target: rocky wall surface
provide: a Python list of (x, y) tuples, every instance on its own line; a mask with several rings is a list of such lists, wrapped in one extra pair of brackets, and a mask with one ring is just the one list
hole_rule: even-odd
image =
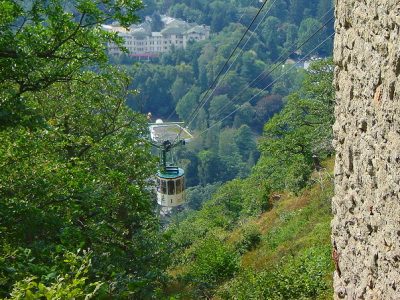
[(332, 201), (334, 218), (332, 222), (332, 235), (333, 257), (336, 267), (334, 275), (334, 299), (400, 299), (400, 0), (336, 0), (336, 33), (334, 50), (336, 98), (336, 121), (334, 126), (336, 155), (335, 176), (335, 195)]

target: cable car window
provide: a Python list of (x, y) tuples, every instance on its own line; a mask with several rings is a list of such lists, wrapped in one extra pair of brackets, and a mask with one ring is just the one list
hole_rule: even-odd
[(175, 184), (174, 180), (169, 180), (168, 183), (168, 195), (174, 195), (175, 193)]
[(178, 178), (176, 181), (176, 193), (179, 194), (182, 192), (182, 185), (181, 178)]
[(161, 192), (161, 181), (158, 177), (157, 180), (157, 192)]
[(166, 190), (167, 190), (166, 186), (166, 182), (165, 180), (161, 180), (161, 192), (162, 194), (166, 194), (167, 193)]

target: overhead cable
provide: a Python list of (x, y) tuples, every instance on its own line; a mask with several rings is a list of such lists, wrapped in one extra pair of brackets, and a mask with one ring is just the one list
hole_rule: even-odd
[[(261, 6), (254, 17), (251, 22), (247, 27), (244, 33), (239, 41), (229, 56), (213, 81), (205, 94), (199, 102), (197, 106), (193, 112), (189, 116), (188, 120), (191, 120), (192, 116), (194, 116), (203, 104), (204, 99), (206, 98), (209, 92), (212, 88), (217, 82), (219, 78), (222, 74), (225, 68), (226, 67), (238, 48), (257, 18), (265, 6), (268, 1), (269, 0), (264, 0), (263, 4)], [(183, 127), (182, 127), (175, 140), (179, 139), (183, 129)]]
[[(254, 99), (268, 88), (274, 84), (296, 66), (294, 63), (290, 68), (288, 68), (286, 72), (282, 74), (271, 83), (256, 94), (249, 100), (244, 103), (238, 107), (226, 116), (205, 130), (201, 132), (201, 133), (197, 135), (200, 136), (212, 129), (214, 127), (221, 123), (232, 115), (240, 109), (243, 105), (247, 103), (251, 104), (251, 101)], [(331, 38), (334, 34), (333, 32), (331, 35), (330, 35), (319, 44), (300, 60), (299, 62), (303, 61), (322, 45)]]
[(285, 56), (284, 54), (281, 54), (279, 58), (277, 58), (273, 64), (273, 67), (267, 72), (262, 72), (241, 91), (232, 99), (228, 102), (216, 112), (216, 116), (217, 115), (226, 108), (229, 104), (229, 103), (233, 103), (234, 105), (235, 100), (239, 99), (240, 96), (249, 89), (250, 89), (253, 84), (257, 83), (257, 82), (266, 78), (274, 72), (280, 66), (278, 63), (284, 62), (299, 50), (306, 44), (316, 35), (328, 24), (332, 21), (334, 17), (332, 17), (322, 25), (306, 39), (295, 49)]
[[(241, 23), (240, 22), (243, 18), (246, 13), (246, 11), (244, 11), (241, 15), (237, 23)], [(175, 112), (175, 109), (173, 109), (170, 115), (167, 118), (167, 122), (170, 119)], [(229, 67), (227, 71), (228, 72), (234, 63), (237, 59), (240, 54), (238, 54), (234, 61)], [(242, 48), (245, 47), (250, 39), (250, 36), (249, 38), (246, 42)], [(258, 2), (258, 0), (253, 0), (251, 4), (251, 6), (256, 2)], [(260, 21), (256, 28), (257, 29), (260, 24), (263, 21)], [(188, 127), (191, 125), (189, 124), (186, 126)], [(251, 33), (254, 33), (255, 29), (254, 31)], [(195, 118), (195, 115), (194, 117), (191, 118)], [(276, 0), (274, 0), (275, 3)], [(261, 19), (264, 20), (264, 19), (265, 18)], [(219, 82), (217, 85), (218, 86)]]
[(226, 71), (222, 77), (212, 90), (212, 91), (207, 98), (207, 99), (204, 100), (202, 105), (198, 109), (196, 114), (192, 116), (192, 119), (187, 125), (188, 128), (191, 124), (193, 122), (200, 112), (200, 111), (211, 98), (216, 90), (222, 82), (226, 77), (228, 73), (240, 56), (244, 51), (244, 49), (247, 45), (260, 25), (265, 19), (272, 8), (274, 4), (277, 0), (273, 0), (273, 1), (269, 8), (265, 13), (263, 17), (254, 29), (254, 30), (251, 31), (250, 35), (245, 43), (241, 48), (239, 52), (233, 62), (231, 63)]

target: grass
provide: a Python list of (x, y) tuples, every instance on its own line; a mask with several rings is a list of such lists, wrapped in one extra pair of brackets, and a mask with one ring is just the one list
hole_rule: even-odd
[[(330, 260), (330, 244), (331, 198), (333, 194), (333, 185), (332, 178), (334, 159), (325, 160), (322, 171), (312, 174), (310, 185), (298, 195), (285, 192), (277, 194), (273, 197), (272, 208), (258, 217), (244, 221), (231, 231), (219, 227), (212, 234), (222, 240), (233, 248), (243, 239), (247, 228), (255, 228), (260, 234), (261, 241), (249, 250), (241, 255), (240, 262), (240, 270), (232, 279), (222, 283), (216, 290), (215, 299), (230, 299), (227, 295), (234, 295), (238, 290), (245, 289), (255, 299), (267, 297), (263, 288), (269, 285), (283, 285), (282, 289), (290, 292), (291, 287), (273, 279), (272, 282), (269, 274), (280, 274), (281, 269), (289, 285), (293, 285), (293, 289), (301, 292), (304, 288), (306, 295), (310, 295), (316, 291), (316, 296), (309, 296), (314, 299), (328, 299), (332, 297), (332, 276), (333, 266)], [(177, 299), (192, 299), (191, 286), (185, 286), (179, 281), (179, 277), (188, 271), (188, 266), (184, 264), (176, 266), (170, 270), (170, 275), (175, 279), (171, 284), (168, 295), (174, 294)], [(300, 278), (297, 282), (293, 277), (298, 277), (297, 271), (293, 264), (305, 269), (310, 278)], [(246, 299), (249, 295), (245, 291), (236, 299)], [(313, 287), (314, 275), (319, 284)], [(186, 254), (191, 251), (189, 247), (182, 255)], [(258, 294), (252, 294), (254, 290), (258, 290)], [(311, 256), (311, 262), (306, 260)]]
[[(251, 278), (250, 282), (257, 282), (257, 274), (276, 268), (282, 261), (281, 268), (285, 267), (285, 259), (298, 257), (306, 251), (313, 251), (313, 249), (326, 249), (329, 253), (330, 245), (331, 198), (333, 195), (333, 187), (332, 176), (334, 160), (330, 159), (324, 163), (324, 169), (320, 172), (313, 173), (314, 182), (299, 195), (295, 195), (287, 193), (280, 193), (280, 199), (274, 202), (271, 210), (262, 214), (259, 218), (249, 221), (257, 227), (262, 234), (262, 241), (258, 247), (244, 254), (241, 259), (241, 273), (254, 272), (255, 276)], [(330, 299), (332, 296), (332, 276), (333, 266), (331, 262), (329, 267), (323, 270), (323, 278), (328, 288), (318, 295), (317, 299)], [(229, 242), (237, 240), (240, 233), (240, 227), (231, 234), (236, 238), (231, 238)], [(235, 278), (231, 281), (233, 282), (238, 278)], [(324, 258), (326, 262), (326, 254)], [(239, 273), (236, 277), (240, 277)], [(225, 286), (229, 286), (228, 282)]]

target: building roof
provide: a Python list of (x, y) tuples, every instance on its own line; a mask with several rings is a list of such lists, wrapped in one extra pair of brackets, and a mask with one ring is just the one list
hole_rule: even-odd
[(169, 38), (174, 35), (181, 36), (193, 34), (208, 35), (211, 27), (203, 25), (198, 25), (195, 23), (189, 23), (185, 21), (165, 16), (164, 15), (162, 19), (165, 25), (164, 29), (161, 30), (161, 32), (151, 32), (151, 25), (149, 21), (147, 21), (137, 25), (133, 25), (128, 28), (124, 28), (115, 22), (109, 25), (102, 25), (102, 28), (110, 32), (116, 32), (122, 37), (126, 39), (132, 39), (132, 38), (140, 40), (146, 39), (148, 37), (162, 37)]
[(209, 31), (209, 27), (207, 26), (201, 25), (197, 25), (193, 27), (186, 31), (187, 34), (195, 33), (200, 34), (204, 34), (204, 35), (208, 33)]
[(192, 25), (184, 21), (175, 19), (167, 24), (163, 30), (161, 30), (161, 34), (166, 35), (182, 35), (194, 25)]

